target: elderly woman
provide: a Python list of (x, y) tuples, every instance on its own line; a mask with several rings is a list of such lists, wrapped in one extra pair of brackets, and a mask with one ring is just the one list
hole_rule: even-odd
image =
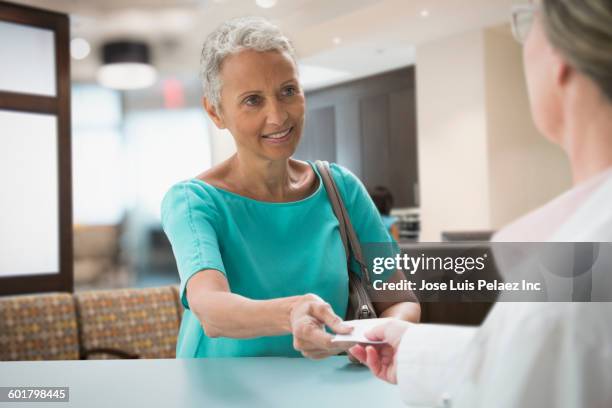
[[(351, 349), (354, 356), (368, 365), (375, 375), (391, 383), (398, 383), (405, 401), (412, 404), (466, 407), (612, 407), (612, 303), (502, 303), (493, 308), (483, 326), (478, 329), (436, 325), (412, 325), (402, 322), (379, 326), (368, 334), (370, 339), (386, 341), (386, 345), (378, 348), (358, 345)], [(560, 145), (569, 157), (575, 186), (548, 204), (508, 226), (493, 238), (497, 241), (611, 242), (612, 235), (612, 2), (608, 0), (544, 0), (516, 7), (513, 14), (513, 28), (518, 40), (524, 44), (524, 64), (532, 113), (537, 128), (550, 140)], [(610, 269), (601, 268), (601, 284), (609, 281)], [(612, 293), (611, 286), (600, 290)]]
[[(237, 152), (230, 158), (190, 180), (179, 183), (171, 188), (162, 202), (162, 224), (172, 244), (181, 278), (181, 300), (185, 308), (177, 345), (177, 357), (274, 356), (304, 356), (316, 359), (334, 355), (346, 350), (349, 345), (334, 343), (325, 326), (337, 333), (347, 334), (352, 329), (342, 324), (348, 302), (348, 278), (345, 252), (339, 233), (339, 225), (327, 197), (321, 178), (313, 164), (292, 158), (304, 130), (305, 100), (291, 43), (275, 26), (260, 18), (241, 18), (224, 23), (207, 37), (202, 52), (203, 106), (217, 128), (228, 129), (235, 141)], [(361, 242), (392, 242), (364, 186), (354, 175), (343, 167), (332, 164), (331, 171)], [(420, 308), (415, 302), (375, 303), (378, 316), (414, 321), (419, 320)]]

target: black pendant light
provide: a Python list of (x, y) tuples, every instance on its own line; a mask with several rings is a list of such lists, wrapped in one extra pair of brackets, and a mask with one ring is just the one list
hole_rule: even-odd
[(151, 65), (149, 46), (144, 42), (124, 40), (109, 42), (103, 45), (101, 51), (103, 64), (100, 68), (98, 74), (98, 81), (103, 85), (111, 88), (124, 90), (144, 88), (148, 87), (155, 83), (157, 76), (155, 68)]

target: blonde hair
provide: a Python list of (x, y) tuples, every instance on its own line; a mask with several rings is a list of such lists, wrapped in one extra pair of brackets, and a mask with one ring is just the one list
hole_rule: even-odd
[(612, 0), (541, 0), (541, 7), (543, 24), (549, 40), (562, 54), (573, 67), (587, 76), (596, 83), (608, 100), (612, 104)]

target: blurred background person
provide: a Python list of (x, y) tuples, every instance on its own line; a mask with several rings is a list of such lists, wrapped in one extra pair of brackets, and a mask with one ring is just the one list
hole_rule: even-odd
[(383, 223), (393, 238), (397, 241), (399, 241), (399, 228), (397, 224), (398, 218), (390, 215), (394, 204), (393, 196), (390, 190), (383, 186), (377, 186), (369, 191), (370, 196), (381, 216)]

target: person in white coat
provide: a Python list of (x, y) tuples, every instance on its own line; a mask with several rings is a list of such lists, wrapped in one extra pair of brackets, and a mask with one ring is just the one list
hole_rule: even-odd
[[(414, 324), (393, 321), (367, 332), (369, 339), (386, 341), (384, 345), (356, 345), (349, 350), (379, 378), (399, 385), (403, 400), (410, 405), (469, 407), (612, 407), (612, 303), (511, 303), (497, 302), (480, 328), (470, 328), (446, 325)], [(524, 64), (532, 114), (537, 127), (547, 138), (561, 146), (569, 157), (575, 186), (543, 207), (516, 221), (496, 234), (493, 241), (612, 242), (612, 0), (541, 0), (513, 9), (513, 27), (515, 35), (524, 46)], [(610, 281), (612, 270), (607, 268), (608, 279), (602, 279), (604, 290), (612, 292)], [(603, 257), (610, 264), (610, 252)]]

